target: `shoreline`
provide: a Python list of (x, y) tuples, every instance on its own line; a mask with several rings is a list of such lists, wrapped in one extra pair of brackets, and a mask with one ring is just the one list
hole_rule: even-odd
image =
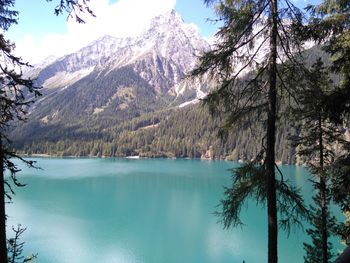
[(77, 156), (69, 155), (63, 156), (59, 155), (41, 154), (19, 154), (17, 155), (21, 157), (32, 158), (73, 158), (80, 159), (78, 158), (84, 159), (82, 158), (93, 159), (110, 159), (114, 158), (129, 159), (133, 160), (144, 159), (169, 159), (190, 160), (196, 160), (215, 161), (228, 161), (237, 162), (239, 161), (235, 161), (223, 159), (211, 159), (199, 158), (179, 157), (173, 157), (161, 156), (157, 157), (137, 156), (86, 156)]
[[(19, 156), (29, 158), (62, 158), (60, 159), (67, 158), (73, 158), (80, 159), (78, 158), (85, 159), (83, 158), (92, 159), (108, 159), (117, 158), (133, 160), (150, 159), (170, 159), (189, 160), (193, 160), (214, 161), (221, 161), (238, 163), (242, 164), (247, 163), (240, 159), (238, 160), (232, 160), (224, 158), (219, 159), (217, 158), (212, 159), (206, 158), (200, 158), (178, 157), (156, 156), (151, 157), (135, 155), (133, 156), (79, 156), (75, 156), (71, 155), (63, 156), (58, 155), (42, 154), (18, 154)], [(286, 165), (305, 166), (304, 164), (292, 163), (294, 164), (283, 163), (279, 160), (277, 160), (276, 163), (279, 166)]]

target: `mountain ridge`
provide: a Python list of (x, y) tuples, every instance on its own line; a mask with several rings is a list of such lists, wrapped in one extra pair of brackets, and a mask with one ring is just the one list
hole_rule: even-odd
[[(173, 78), (167, 88), (162, 88), (160, 83), (156, 88), (159, 91), (166, 91), (174, 85), (181, 81), (182, 77), (192, 69), (196, 62), (195, 56), (198, 55), (198, 50), (202, 51), (209, 49), (209, 44), (200, 36), (193, 26), (183, 23), (182, 17), (173, 10), (165, 14), (155, 17), (151, 22), (151, 27), (143, 31), (140, 35), (135, 37), (121, 38), (110, 36), (104, 36), (94, 41), (76, 52), (57, 59), (42, 69), (37, 76), (37, 84), (42, 85), (47, 88), (67, 86), (59, 82), (64, 73), (66, 79), (71, 79), (71, 82), (63, 83), (69, 85), (86, 76), (94, 70), (101, 70), (108, 68), (111, 70), (131, 64), (136, 64), (138, 73), (147, 77), (147, 73), (143, 72), (141, 68), (142, 64), (140, 61), (143, 57), (148, 63), (153, 61), (154, 66), (161, 65), (163, 63), (157, 63), (157, 59), (166, 60), (168, 65), (168, 71), (174, 72), (173, 76), (168, 72), (168, 76)], [(155, 84), (154, 79), (148, 79), (149, 82)]]
[[(138, 36), (120, 39), (112, 36), (104, 36), (76, 52), (43, 64), (32, 72), (37, 78), (37, 84), (43, 85), (43, 96), (31, 107), (27, 123), (20, 123), (11, 133), (16, 149), (21, 153), (79, 156), (120, 156), (139, 155), (149, 157), (182, 157), (199, 158), (212, 146), (214, 158), (224, 158), (250, 160), (258, 150), (254, 144), (253, 135), (246, 129), (241, 135), (236, 128), (227, 143), (223, 143), (217, 136), (217, 131), (220, 126), (220, 121), (211, 119), (208, 111), (201, 108), (198, 102), (205, 97), (213, 84), (205, 76), (201, 79), (185, 78), (196, 64), (199, 55), (210, 48), (209, 44), (201, 37), (193, 26), (184, 23), (180, 15), (172, 11), (152, 19), (149, 27)], [(280, 152), (284, 162), (291, 163), (293, 152), (284, 148)], [(283, 131), (278, 138), (283, 138)]]

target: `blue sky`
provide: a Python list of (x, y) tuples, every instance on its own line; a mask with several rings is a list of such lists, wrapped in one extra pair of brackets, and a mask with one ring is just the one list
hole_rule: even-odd
[[(18, 54), (31, 63), (36, 63), (50, 55), (61, 56), (68, 53), (73, 52), (101, 36), (107, 34), (123, 37), (129, 35), (134, 35), (140, 32), (151, 18), (174, 8), (183, 18), (186, 23), (194, 23), (203, 37), (210, 37), (216, 30), (218, 26), (206, 20), (209, 18), (215, 18), (212, 9), (208, 8), (203, 4), (203, 0), (91, 0), (91, 7), (96, 14), (98, 18), (86, 17), (86, 25), (79, 25), (72, 21), (67, 21), (65, 14), (57, 17), (54, 14), (54, 9), (59, 0), (52, 0), (52, 2), (46, 2), (46, 0), (16, 0), (16, 4), (15, 9), (20, 12), (19, 16), (18, 25), (13, 25), (7, 33), (7, 37), (16, 43)], [(297, 0), (301, 6), (305, 4), (304, 0)]]
[[(31, 33), (37, 37), (41, 37), (46, 34), (54, 32), (59, 33), (66, 33), (66, 18), (64, 15), (55, 17), (54, 13), (54, 9), (58, 0), (53, 0), (53, 2), (47, 2), (44, 0), (16, 0), (15, 9), (20, 11), (18, 26), (13, 26), (10, 31), (10, 37), (13, 39), (17, 39), (27, 33)], [(209, 22), (205, 19), (214, 17), (212, 10), (204, 5), (202, 0), (176, 0), (175, 9), (180, 13), (186, 22), (193, 22), (198, 25), (200, 31), (203, 36), (209, 36), (215, 31), (216, 26)], [(113, 4), (119, 1), (114, 0), (108, 3)]]
[(214, 18), (212, 10), (204, 5), (202, 0), (95, 0), (91, 0), (91, 7), (97, 15), (96, 20), (88, 16), (86, 25), (77, 25), (77, 23), (71, 21), (67, 21), (65, 15), (57, 16), (54, 15), (54, 9), (59, 0), (52, 0), (52, 2), (46, 2), (46, 0), (16, 0), (15, 9), (19, 11), (18, 25), (12, 26), (6, 34), (8, 38), (16, 43), (16, 52), (26, 60), (32, 63), (36, 63), (50, 55), (61, 56), (68, 53), (73, 52), (94, 40), (104, 34), (109, 34), (122, 37), (124, 36), (137, 34), (146, 25), (150, 18), (175, 8), (182, 16), (186, 23), (192, 23), (196, 24), (200, 34), (205, 37), (210, 37), (216, 30), (217, 26), (212, 23), (207, 22), (207, 18)]

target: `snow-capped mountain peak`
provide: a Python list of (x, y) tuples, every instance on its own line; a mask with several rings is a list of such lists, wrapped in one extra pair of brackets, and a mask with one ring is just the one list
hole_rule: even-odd
[[(199, 35), (198, 31), (194, 25), (184, 23), (182, 17), (174, 10), (158, 16), (152, 19), (149, 27), (138, 36), (125, 38), (119, 38), (111, 36), (105, 36), (93, 42), (89, 45), (72, 54), (67, 55), (57, 60), (41, 70), (38, 77), (39, 84), (49, 87), (66, 87), (89, 74), (93, 71), (110, 72), (116, 69), (129, 65), (158, 92), (167, 91), (181, 81), (182, 77), (193, 68), (196, 62), (196, 55), (209, 47), (208, 43)], [(66, 74), (67, 79), (63, 79)]]

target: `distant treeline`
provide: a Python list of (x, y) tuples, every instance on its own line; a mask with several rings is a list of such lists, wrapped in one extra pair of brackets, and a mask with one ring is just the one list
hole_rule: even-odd
[[(217, 136), (221, 121), (212, 118), (205, 107), (198, 104), (179, 109), (175, 109), (146, 114), (118, 124), (101, 129), (108, 126), (103, 119), (99, 122), (95, 119), (94, 128), (91, 128), (91, 121), (87, 127), (81, 126), (57, 126), (46, 129), (44, 134), (32, 133), (32, 138), (27, 136), (22, 140), (15, 140), (16, 151), (27, 154), (46, 154), (58, 156), (105, 156), (109, 157), (138, 155), (145, 157), (166, 157), (189, 158), (200, 158), (211, 146), (214, 159), (245, 160), (251, 160), (261, 149), (261, 133), (258, 128), (253, 133), (249, 124), (234, 128), (224, 141)], [(279, 130), (277, 138), (278, 143), (277, 156), (282, 162), (290, 164), (295, 163), (295, 152), (288, 138), (291, 133), (287, 126), (283, 124), (283, 128)], [(34, 127), (25, 127), (28, 129), (41, 130)]]

